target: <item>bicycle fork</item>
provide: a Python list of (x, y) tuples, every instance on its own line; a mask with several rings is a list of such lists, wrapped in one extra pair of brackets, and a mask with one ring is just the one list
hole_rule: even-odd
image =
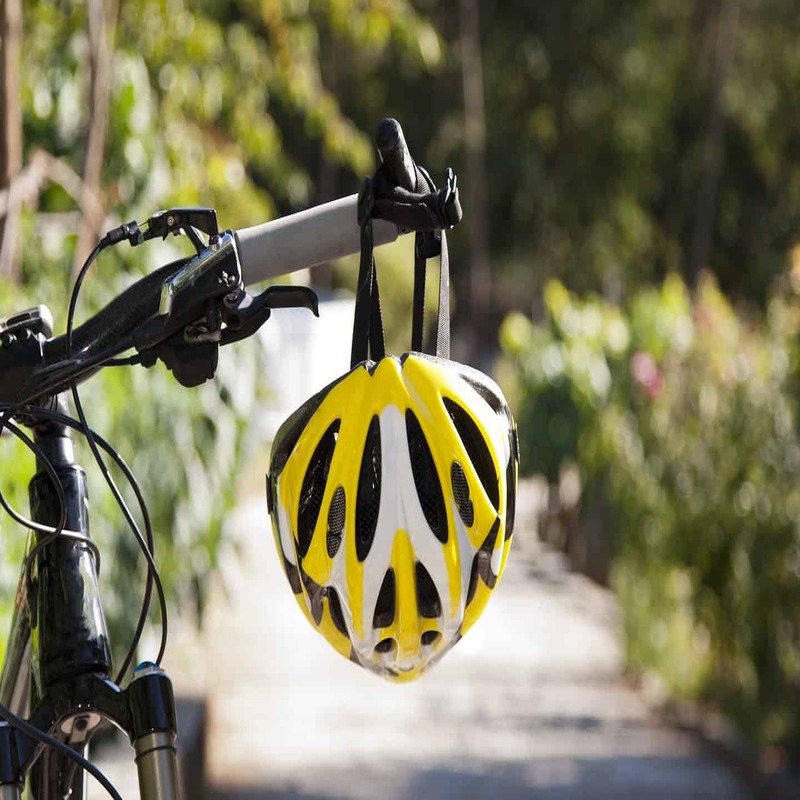
[[(179, 800), (178, 773), (176, 744), (177, 728), (172, 683), (162, 669), (146, 661), (137, 667), (134, 678), (126, 690), (114, 692), (115, 687), (107, 682), (94, 684), (98, 690), (91, 709), (86, 706), (74, 716), (75, 727), (92, 715), (101, 715), (127, 731), (134, 749), (141, 800)], [(36, 743), (4, 722), (0, 720), (0, 800), (21, 800), (25, 774), (36, 755)], [(49, 798), (59, 796), (48, 787), (43, 789)]]
[(134, 678), (127, 690), (130, 713), (130, 735), (135, 750), (141, 800), (179, 800), (176, 742), (177, 729), (174, 700), (171, 681), (161, 669), (153, 664), (146, 662), (137, 667)]

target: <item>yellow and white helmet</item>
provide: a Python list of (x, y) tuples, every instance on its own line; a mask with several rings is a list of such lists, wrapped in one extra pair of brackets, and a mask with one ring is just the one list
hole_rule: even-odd
[[(449, 360), (449, 269), (445, 234), (417, 233), (412, 351), (400, 356), (385, 356), (372, 245), (370, 181), (361, 194), (362, 254), (357, 296), (350, 371), (306, 402), (281, 426), (274, 440), (268, 479), (268, 497), (276, 544), (296, 600), (310, 622), (343, 656), (387, 678), (411, 681), (433, 664), (467, 632), (483, 610), (505, 567), (513, 530), (518, 461), (516, 427), (499, 386), (481, 372)], [(441, 251), (435, 357), (422, 354), (425, 261)], [(446, 198), (457, 205), (456, 181), (449, 172)], [(418, 190), (435, 189), (429, 177), (417, 170)]]
[(305, 403), (279, 429), (273, 445), (268, 488), (276, 543), (295, 597), (309, 620), (341, 654), (388, 678), (414, 679), (452, 647), (478, 618), (504, 569), (513, 529), (518, 457), (515, 426), (501, 391), (491, 379), (468, 366), (416, 353), (362, 363)]

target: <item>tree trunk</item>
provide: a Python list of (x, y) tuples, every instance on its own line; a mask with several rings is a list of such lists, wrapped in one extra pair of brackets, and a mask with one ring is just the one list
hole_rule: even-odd
[(20, 81), (20, 61), (22, 26), (22, 12), (20, 0), (3, 0), (0, 4), (0, 110), (2, 117), (0, 123), (0, 189), (8, 189), (8, 203), (6, 215), (0, 219), (0, 274), (19, 281), (19, 267), (17, 254), (20, 213), (20, 204), (13, 185), (22, 168), (22, 123)]
[(117, 13), (117, 0), (88, 0), (87, 5), (90, 52), (90, 98), (87, 142), (83, 174), (83, 197), (82, 208), (95, 208), (95, 213), (84, 213), (73, 262), (73, 276), (77, 274), (98, 238), (103, 221), (103, 206), (100, 201), (109, 112), (113, 50), (112, 42)]
[(720, 0), (720, 5), (709, 91), (708, 117), (702, 144), (700, 181), (695, 211), (693, 232), (687, 267), (687, 280), (690, 285), (695, 285), (700, 271), (708, 266), (715, 222), (720, 174), (723, 159), (725, 126), (724, 91), (733, 61), (738, 20), (738, 0)]
[(469, 309), (478, 324), (484, 320), (491, 306), (491, 278), (488, 251), (486, 202), (487, 186), (485, 167), (485, 151), (486, 137), (482, 61), (480, 41), (479, 0), (460, 0), (460, 45), (463, 80), (466, 170), (464, 200), (466, 224), (469, 235), (470, 267)]

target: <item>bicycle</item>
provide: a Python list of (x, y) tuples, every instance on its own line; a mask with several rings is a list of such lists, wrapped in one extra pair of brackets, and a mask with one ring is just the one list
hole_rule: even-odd
[[(0, 319), (0, 426), (21, 439), (36, 455), (37, 470), (29, 485), (31, 520), (16, 512), (0, 494), (3, 509), (31, 532), (19, 580), (7, 654), (0, 673), (0, 800), (20, 800), (24, 784), (32, 800), (82, 800), (90, 773), (113, 798), (120, 794), (87, 758), (88, 743), (104, 719), (127, 733), (134, 748), (142, 800), (170, 800), (179, 796), (176, 749), (177, 728), (172, 683), (160, 666), (167, 644), (166, 604), (154, 558), (154, 538), (144, 498), (129, 468), (109, 443), (89, 428), (76, 386), (106, 366), (164, 363), (183, 386), (194, 386), (214, 376), (220, 347), (252, 336), (277, 308), (304, 307), (317, 314), (317, 297), (310, 288), (273, 285), (254, 297), (244, 287), (361, 251), (363, 267), (374, 246), (394, 241), (401, 233), (417, 232), (417, 263), (437, 253), (438, 231), (451, 227), (462, 218), (455, 178), (449, 170), (444, 188), (418, 192), (413, 164), (400, 129), (394, 120), (384, 120), (377, 130), (383, 168), (354, 195), (248, 229), (219, 232), (215, 210), (202, 208), (175, 208), (155, 214), (143, 224), (128, 222), (104, 235), (77, 277), (69, 306), (66, 333), (54, 338), (52, 316), (43, 305)], [(72, 432), (83, 434), (138, 542), (148, 566), (141, 612), (129, 653), (114, 677), (98, 582), (100, 555), (89, 533), (85, 471), (74, 460)], [(88, 269), (103, 250), (126, 241), (133, 246), (172, 234), (186, 234), (196, 253), (148, 274), (78, 328), (73, 325), (77, 298)], [(155, 589), (161, 609), (162, 635), (157, 659), (138, 664), (127, 680)], [(114, 461), (133, 489), (144, 526), (143, 534), (108, 473), (101, 451)], [(362, 270), (358, 292), (371, 291), (372, 276)], [(72, 395), (77, 418), (68, 415), (68, 394)]]

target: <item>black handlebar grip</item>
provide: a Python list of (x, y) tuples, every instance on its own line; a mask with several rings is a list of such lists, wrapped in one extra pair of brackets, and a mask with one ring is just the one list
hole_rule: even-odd
[(375, 140), (387, 177), (396, 185), (410, 192), (417, 192), (417, 174), (415, 165), (410, 153), (400, 124), (394, 118), (385, 118), (377, 126)]

